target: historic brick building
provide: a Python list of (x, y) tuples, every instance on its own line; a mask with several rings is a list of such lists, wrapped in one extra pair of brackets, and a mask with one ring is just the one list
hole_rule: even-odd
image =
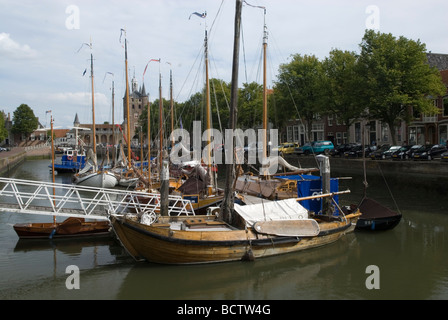
[[(147, 106), (149, 101), (148, 95), (146, 93), (144, 83), (139, 89), (137, 81), (134, 76), (131, 82), (130, 89), (129, 100), (129, 106), (130, 132), (131, 142), (137, 131), (139, 118), (143, 111), (145, 106)], [(126, 91), (123, 100), (123, 117), (124, 121), (122, 126), (125, 133), (127, 133), (127, 118), (128, 116), (126, 98)]]

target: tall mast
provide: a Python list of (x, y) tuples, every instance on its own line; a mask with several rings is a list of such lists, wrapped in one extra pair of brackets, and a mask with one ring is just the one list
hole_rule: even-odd
[(115, 164), (116, 158), (116, 151), (115, 147), (116, 143), (115, 126), (114, 117), (114, 80), (112, 82), (112, 118), (113, 144), (113, 162), (111, 163)]
[(163, 116), (163, 108), (162, 93), (161, 78), (161, 74), (159, 71), (159, 128), (160, 142), (159, 146), (160, 154), (160, 174), (162, 173), (163, 165)]
[[(229, 125), (229, 129), (234, 130), (236, 127), (238, 95), (238, 76), (239, 52), (240, 32), (241, 20), (242, 0), (236, 0), (235, 20), (234, 39), (233, 64), (232, 69), (231, 95)], [(226, 164), (225, 194), (222, 209), (222, 215), (224, 220), (230, 224), (232, 221), (232, 212), (234, 203), (233, 194), (234, 193), (233, 184), (235, 177), (235, 159), (232, 147), (232, 160), (230, 164)], [(233, 139), (232, 142), (233, 147), (235, 146), (235, 142)]]
[(131, 150), (130, 129), (131, 131), (130, 124), (130, 114), (129, 107), (130, 109), (129, 98), (129, 89), (128, 74), (128, 70), (127, 49), (127, 45), (126, 32), (127, 31), (123, 30), (125, 33), (125, 65), (126, 73), (125, 71), (126, 77), (126, 101), (127, 121), (127, 134), (128, 154), (128, 166), (130, 166), (131, 162)]
[(268, 125), (267, 108), (267, 97), (266, 74), (266, 60), (267, 38), (267, 30), (265, 21), (266, 9), (264, 9), (264, 25), (263, 48), (263, 127), (264, 131), (263, 140), (263, 158), (266, 159), (267, 155), (267, 146), (268, 148), (267, 141), (268, 141), (267, 136)]
[[(173, 88), (172, 75), (172, 71), (170, 68), (170, 103), (171, 121), (171, 134), (173, 133), (174, 129), (174, 111), (173, 92)], [(173, 135), (171, 142), (171, 150), (175, 149), (174, 148), (174, 137)]]
[(148, 98), (147, 111), (147, 130), (148, 148), (148, 190), (149, 190), (151, 183), (151, 145), (150, 126), (150, 103)]
[[(148, 147), (148, 188), (150, 187), (151, 183), (151, 143), (150, 116), (150, 103), (148, 98), (147, 111), (147, 127)], [(150, 59), (147, 64), (144, 70), (142, 82), (144, 86), (144, 76), (148, 67), (149, 63), (153, 61), (158, 62), (159, 62), (159, 74), (160, 72), (160, 59)]]
[(91, 83), (92, 103), (92, 118), (93, 142), (93, 151), (95, 154), (96, 156), (96, 140), (95, 117), (94, 98), (94, 82), (93, 63), (93, 55), (91, 52)]
[[(206, 108), (207, 140), (207, 145), (210, 146), (211, 137), (210, 133), (211, 125), (211, 113), (210, 92), (209, 75), (209, 71), (208, 64), (209, 66), (208, 51), (208, 43), (207, 28), (205, 31), (204, 49), (205, 59), (206, 84)], [(210, 184), (208, 187), (208, 194), (213, 194), (213, 188), (215, 183), (215, 179), (212, 169), (211, 171), (212, 166), (211, 155), (211, 148), (208, 148), (207, 153), (207, 163), (208, 171), (210, 178)]]

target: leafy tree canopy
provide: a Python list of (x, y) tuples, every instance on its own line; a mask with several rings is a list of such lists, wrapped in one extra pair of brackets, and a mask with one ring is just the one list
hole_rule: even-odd
[(33, 110), (26, 104), (22, 104), (13, 112), (13, 121), (12, 132), (15, 133), (23, 134), (27, 136), (31, 134), (35, 130), (38, 128), (38, 120), (35, 116)]
[(380, 120), (388, 125), (395, 145), (395, 127), (402, 120), (410, 122), (413, 112), (418, 112), (434, 114), (439, 110), (433, 104), (433, 98), (444, 94), (446, 90), (438, 70), (429, 66), (426, 55), (426, 46), (419, 41), (410, 40), (402, 36), (398, 38), (388, 34), (367, 30), (360, 45), (361, 51), (359, 59), (362, 91), (363, 102), (368, 109), (370, 118)]

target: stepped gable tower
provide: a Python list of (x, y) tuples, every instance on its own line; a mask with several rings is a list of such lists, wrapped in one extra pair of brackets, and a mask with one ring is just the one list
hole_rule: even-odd
[[(148, 102), (149, 99), (146, 93), (144, 83), (141, 88), (138, 87), (138, 83), (134, 75), (131, 81), (129, 99), (130, 99), (129, 103), (130, 131), (131, 140), (132, 140), (137, 131), (139, 124), (139, 118)], [(127, 132), (127, 114), (126, 91), (123, 100), (123, 117), (124, 121), (122, 126), (124, 132)]]

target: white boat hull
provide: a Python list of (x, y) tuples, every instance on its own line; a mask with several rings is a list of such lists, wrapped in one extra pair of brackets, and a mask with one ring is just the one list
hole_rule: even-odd
[(114, 174), (106, 171), (102, 172), (97, 172), (86, 174), (85, 176), (77, 177), (75, 181), (75, 184), (86, 186), (94, 187), (107, 188), (112, 188), (116, 186), (118, 182), (118, 180)]
[(140, 178), (122, 178), (118, 181), (118, 185), (125, 187), (132, 187), (136, 186), (139, 179)]

